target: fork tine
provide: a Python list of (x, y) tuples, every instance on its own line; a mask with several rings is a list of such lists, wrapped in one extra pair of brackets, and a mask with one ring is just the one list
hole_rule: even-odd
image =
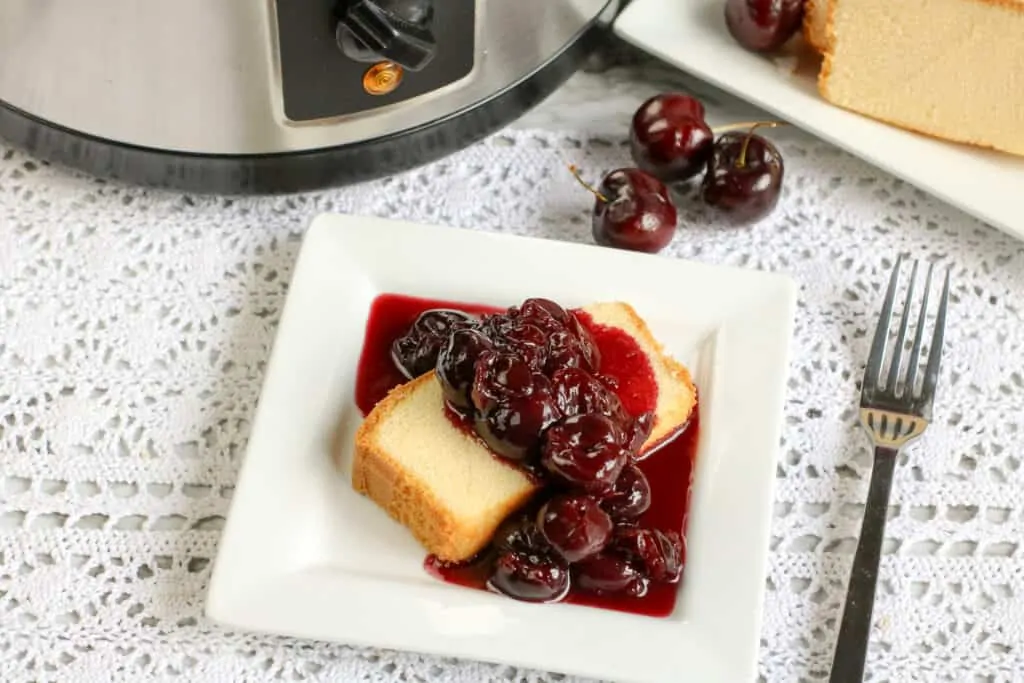
[(899, 256), (893, 269), (868, 358), (866, 366), (862, 390), (873, 390), (877, 389), (890, 327), (893, 306), (899, 278), (899, 273), (902, 262), (902, 256)]
[(887, 392), (895, 395), (897, 382), (901, 371), (901, 362), (903, 358), (910, 315), (910, 309), (913, 299), (914, 287), (918, 270), (918, 261), (914, 260), (913, 264), (902, 313), (901, 312), (900, 324), (893, 348), (893, 356), (891, 360), (886, 387)]
[(903, 396), (908, 397), (914, 395), (915, 384), (917, 376), (923, 339), (924, 328), (926, 323), (928, 306), (934, 267), (934, 261), (928, 265), (921, 305), (916, 328), (915, 337), (908, 364), (908, 371)]
[(932, 401), (938, 380), (945, 324), (948, 305), (951, 269), (947, 269), (939, 306), (936, 316), (935, 328), (930, 346), (928, 359), (921, 392), (921, 399), (927, 403)]

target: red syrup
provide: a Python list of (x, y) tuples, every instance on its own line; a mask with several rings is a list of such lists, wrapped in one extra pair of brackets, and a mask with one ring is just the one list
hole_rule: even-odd
[[(640, 526), (666, 531), (676, 530), (685, 536), (692, 485), (693, 464), (699, 439), (699, 417), (696, 406), (690, 420), (684, 430), (668, 440), (654, 453), (640, 463), (639, 467), (648, 478), (651, 488), (651, 507), (639, 519)], [(675, 605), (679, 584), (651, 582), (648, 592), (641, 598), (612, 595), (595, 595), (572, 590), (563, 602), (603, 608), (645, 616), (666, 617), (672, 613)], [(425, 566), (429, 573), (449, 583), (485, 590), (494, 554), (488, 549), (471, 563), (450, 566), (433, 556), (426, 557)]]
[(617, 383), (616, 392), (625, 409), (633, 416), (656, 409), (657, 401), (657, 387), (653, 370), (647, 357), (632, 337), (620, 329), (596, 324), (589, 315), (581, 311), (574, 311), (575, 315), (592, 336), (600, 352), (601, 361), (600, 370), (601, 374), (614, 378)]
[[(441, 308), (479, 314), (501, 312), (497, 307), (427, 299), (385, 293), (375, 299), (370, 310), (356, 380), (356, 403), (364, 416), (393, 388), (407, 381), (391, 360), (391, 342), (404, 334), (422, 311)], [(639, 463), (651, 486), (651, 507), (638, 519), (640, 526), (667, 531), (677, 531), (685, 537), (692, 486), (693, 466), (699, 439), (699, 412), (695, 406), (689, 422), (678, 432), (664, 440), (651, 455)], [(598, 325), (585, 313), (574, 311), (581, 322), (590, 332), (601, 353), (601, 373), (617, 380), (616, 393), (627, 410), (634, 415), (654, 409), (657, 399), (657, 388), (652, 368), (646, 356), (632, 338), (620, 330)], [(655, 617), (666, 617), (673, 612), (679, 585), (651, 582), (647, 594), (641, 598), (611, 595), (595, 595), (572, 590), (563, 602)], [(471, 562), (457, 565), (445, 564), (432, 555), (425, 558), (424, 567), (432, 575), (451, 584), (485, 590), (495, 554), (489, 548)], [(458, 428), (477, 438), (470, 421), (445, 406), (446, 417)]]
[(502, 309), (489, 306), (426, 299), (395, 294), (382, 294), (375, 298), (371, 306), (364, 336), (364, 340), (357, 372), (355, 395), (356, 404), (364, 416), (392, 389), (409, 380), (395, 366), (391, 356), (391, 347), (394, 340), (403, 335), (422, 312), (433, 309), (452, 309), (474, 314), (497, 313)]

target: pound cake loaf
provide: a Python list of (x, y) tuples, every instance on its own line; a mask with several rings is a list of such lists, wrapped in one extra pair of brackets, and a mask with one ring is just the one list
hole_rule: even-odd
[(831, 0), (827, 19), (824, 61), (818, 82), (822, 96), (836, 105), (906, 129), (953, 141), (967, 143), (1024, 155), (1024, 0)]
[[(500, 524), (514, 512), (525, 505), (540, 488), (535, 478), (496, 457), (473, 432), (462, 428), (446, 415), (442, 387), (433, 371), (393, 389), (369, 414), (356, 434), (352, 481), (354, 489), (372, 499), (392, 517), (408, 528), (428, 552), (447, 562), (461, 562), (473, 557), (488, 544)], [(634, 340), (636, 349), (647, 357), (657, 389), (653, 426), (640, 451), (649, 450), (677, 432), (688, 420), (696, 402), (696, 391), (686, 368), (665, 354), (642, 319), (625, 303), (600, 303), (581, 309), (595, 325), (618, 328)]]

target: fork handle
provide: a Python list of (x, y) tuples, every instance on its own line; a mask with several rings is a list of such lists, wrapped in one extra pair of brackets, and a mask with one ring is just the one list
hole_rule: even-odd
[(873, 606), (890, 494), (898, 450), (886, 447), (876, 446), (872, 471), (861, 531), (854, 558), (829, 681), (833, 683), (861, 683), (864, 674), (865, 662), (871, 627)]

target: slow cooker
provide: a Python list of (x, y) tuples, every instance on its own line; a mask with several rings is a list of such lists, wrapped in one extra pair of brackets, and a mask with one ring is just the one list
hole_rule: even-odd
[(469, 144), (510, 122), (548, 95), (577, 69), (623, 3), (616, 0), (178, 0), (159, 2), (123, 0), (1, 0), (0, 5), (0, 137), (40, 157), (110, 178), (195, 192), (258, 193), (296, 191), (346, 184), (388, 175), (431, 161)]

